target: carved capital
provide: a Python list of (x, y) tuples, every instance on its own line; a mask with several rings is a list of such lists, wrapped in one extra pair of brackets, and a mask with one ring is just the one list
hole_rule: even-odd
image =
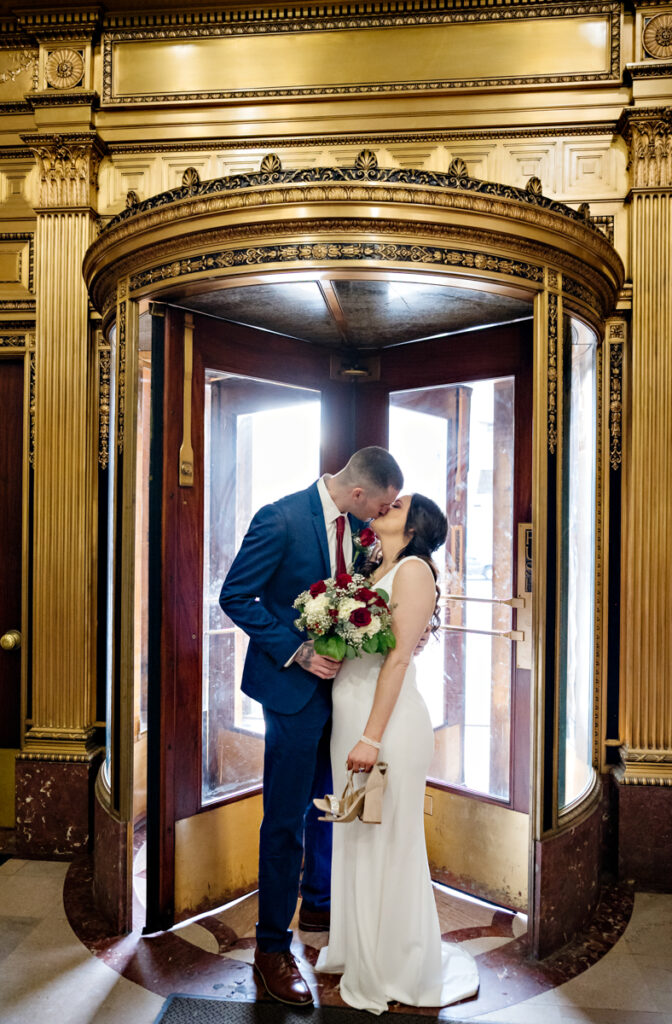
[(672, 108), (657, 107), (653, 108), (626, 108), (619, 119), (616, 132), (623, 137), (629, 149), (629, 159), (628, 168), (632, 174), (632, 185), (633, 189), (648, 188), (672, 188)]
[(104, 145), (95, 132), (80, 132), (60, 135), (31, 134), (22, 136), (24, 143), (29, 146), (36, 158), (41, 179), (40, 208), (94, 207), (98, 171), (104, 151)]

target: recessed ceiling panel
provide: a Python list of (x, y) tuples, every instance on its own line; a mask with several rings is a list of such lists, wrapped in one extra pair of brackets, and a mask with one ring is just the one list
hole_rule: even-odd
[(348, 342), (358, 348), (384, 347), (432, 336), (512, 321), (531, 315), (531, 302), (491, 292), (447, 286), (398, 281), (353, 280), (332, 282), (347, 326)]
[(392, 346), (439, 335), (510, 322), (533, 315), (530, 301), (493, 292), (403, 279), (377, 280), (359, 277), (346, 280), (298, 281), (241, 286), (193, 294), (181, 303), (194, 310), (204, 312), (225, 320), (271, 331), (330, 348), (374, 349)]
[(343, 346), (343, 338), (327, 307), (317, 282), (311, 281), (289, 283), (254, 285), (223, 289), (190, 296), (184, 304), (190, 308), (238, 323), (272, 331), (317, 344), (333, 347)]

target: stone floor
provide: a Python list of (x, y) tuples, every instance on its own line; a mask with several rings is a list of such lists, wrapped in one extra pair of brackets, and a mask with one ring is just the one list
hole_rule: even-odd
[[(262, 998), (250, 966), (256, 905), (255, 895), (154, 937), (143, 938), (140, 932), (110, 940), (90, 907), (90, 867), (85, 859), (69, 864), (11, 858), (0, 864), (0, 1023), (5, 1024), (113, 1024), (152, 1024), (169, 992), (180, 991), (251, 1001)], [(556, 957), (538, 964), (526, 955), (524, 916), (472, 900), (438, 885), (435, 891), (444, 940), (462, 943), (477, 958), (482, 986), (477, 998), (424, 1015), (447, 1021), (500, 1022), (504, 1024), (670, 1024), (672, 1020), (672, 895), (615, 893), (605, 896), (591, 931)], [(312, 966), (326, 935), (296, 933), (294, 949), (321, 1004), (340, 1004), (336, 980), (313, 973)], [(142, 908), (143, 850), (136, 856), (135, 879), (138, 908)]]

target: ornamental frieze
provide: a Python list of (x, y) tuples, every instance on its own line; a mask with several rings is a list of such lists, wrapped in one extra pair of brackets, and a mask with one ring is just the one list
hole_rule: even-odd
[(412, 264), (424, 266), (460, 267), (503, 274), (526, 281), (543, 282), (543, 268), (521, 261), (494, 256), (479, 252), (423, 245), (404, 245), (393, 243), (370, 243), (331, 242), (299, 245), (246, 246), (241, 248), (224, 250), (173, 261), (146, 269), (131, 277), (130, 284), (132, 292), (152, 284), (208, 271), (236, 267), (252, 267), (270, 264), (323, 261), (327, 260), (357, 262), (372, 260), (378, 262)]

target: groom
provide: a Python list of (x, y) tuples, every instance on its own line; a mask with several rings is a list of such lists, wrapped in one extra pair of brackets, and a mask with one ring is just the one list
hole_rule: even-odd
[(262, 704), (266, 729), (263, 789), (264, 814), (260, 832), (259, 886), (259, 915), (254, 966), (269, 994), (284, 1003), (307, 1005), (313, 998), (290, 951), (292, 935), (289, 926), (296, 907), (302, 861), (300, 929), (329, 930), (331, 828), (318, 823), (311, 799), (331, 789), (329, 746), (332, 682), (341, 664), (315, 653), (314, 644), (295, 628), (293, 600), (312, 583), (346, 569), (353, 559), (352, 531), (360, 530), (368, 520), (386, 512), (403, 485), (403, 476), (395, 460), (384, 448), (370, 447), (358, 450), (335, 476), (326, 475), (308, 488), (261, 508), (255, 515), (219, 594), (222, 609), (251, 637), (242, 678), (242, 691)]

